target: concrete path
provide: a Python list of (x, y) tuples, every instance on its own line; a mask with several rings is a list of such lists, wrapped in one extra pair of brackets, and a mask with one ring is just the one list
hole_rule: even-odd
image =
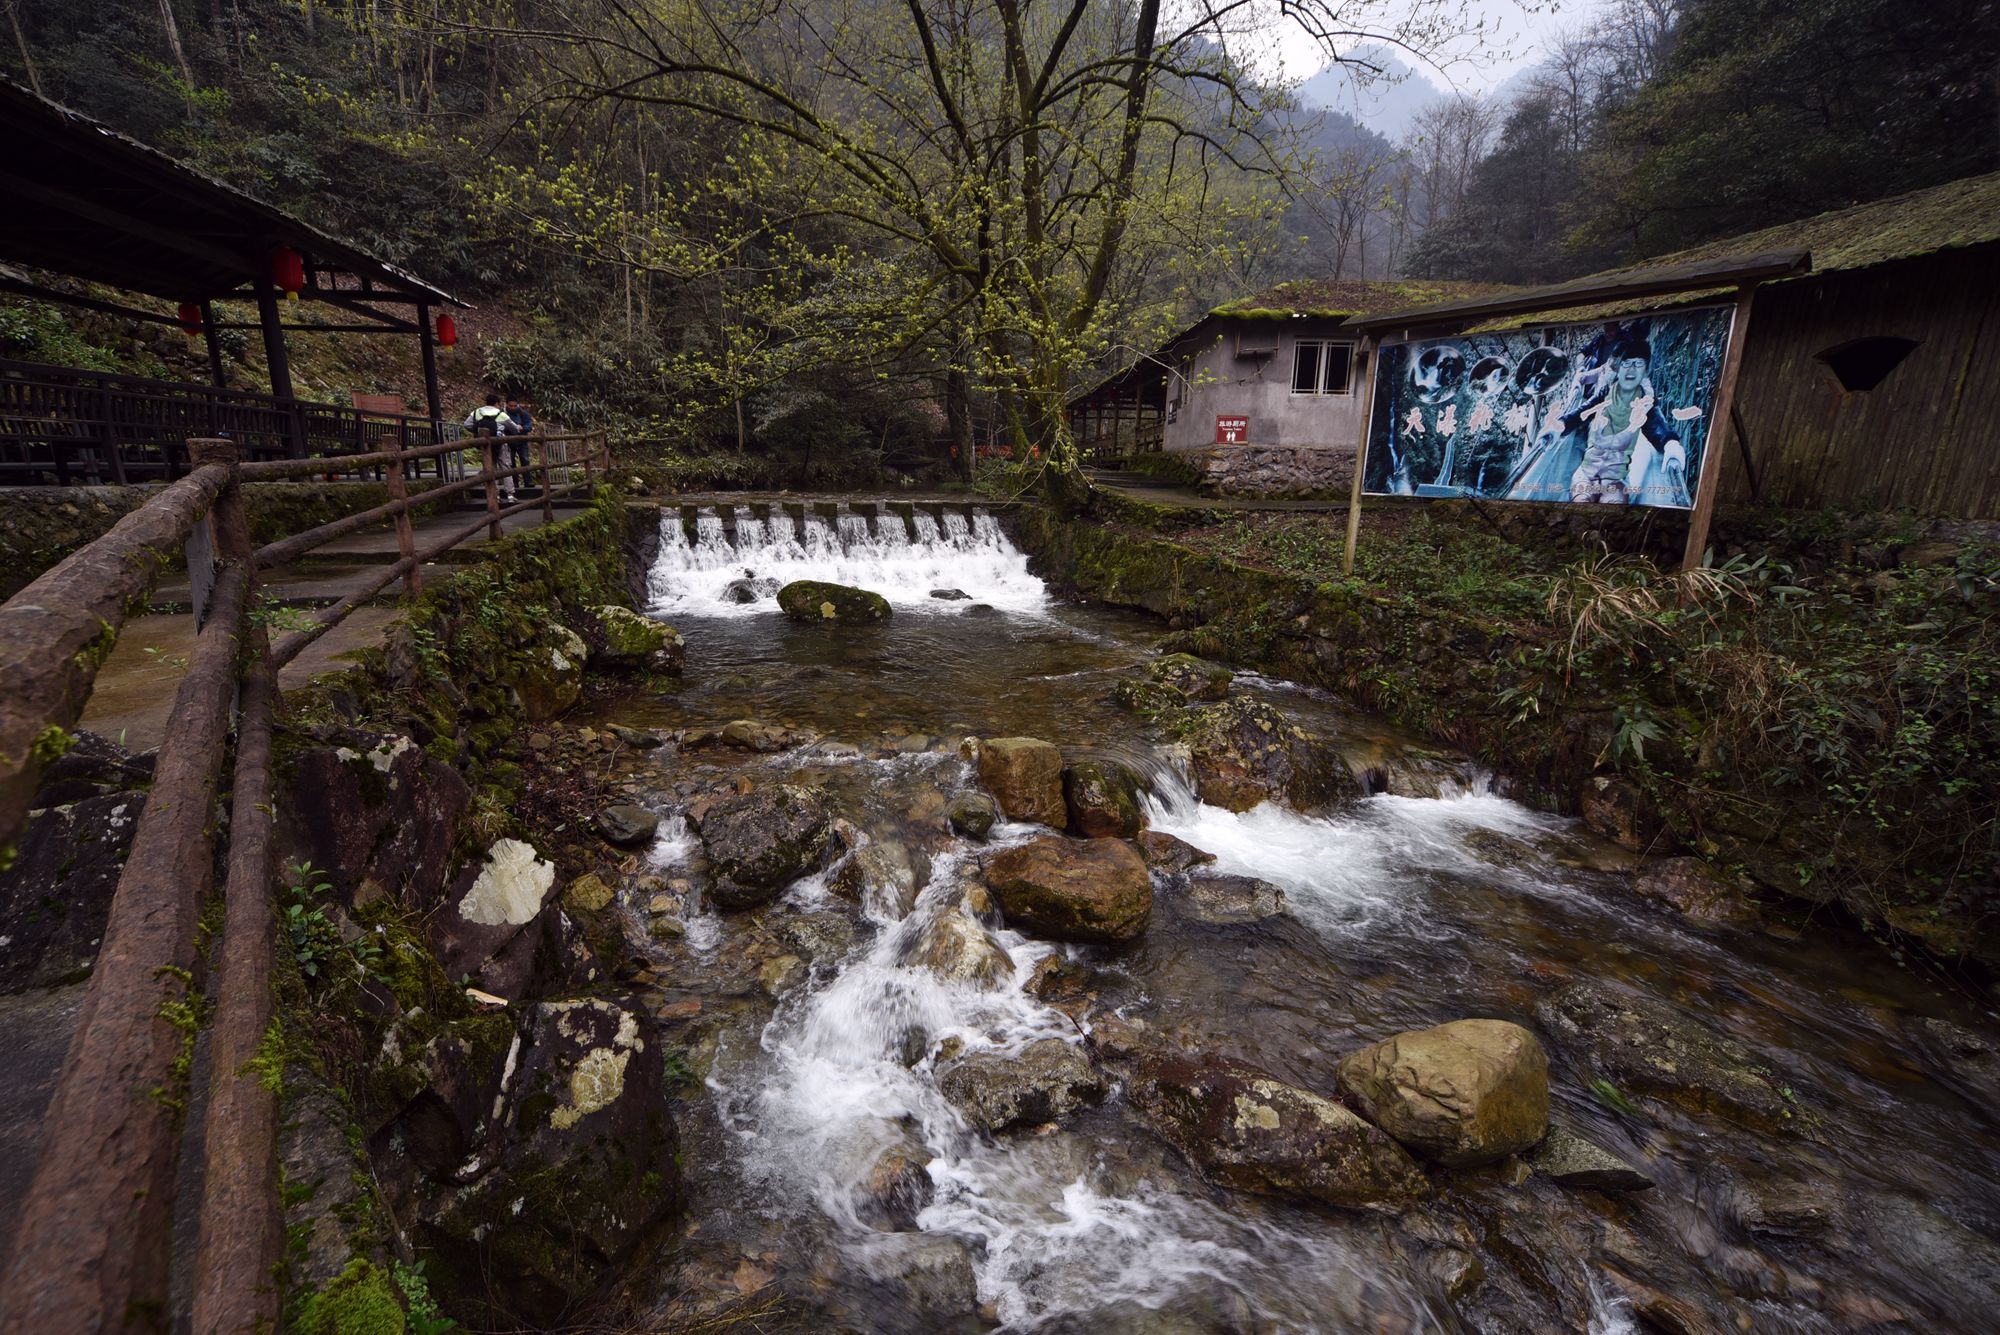
[[(127, 621), (111, 656), (101, 668), (79, 725), (117, 740), (136, 753), (158, 746), (169, 725), (172, 702), (196, 636), (188, 579), (184, 574), (159, 584), (149, 602), (153, 612)], [(264, 574), (262, 582), (286, 606), (323, 608), (373, 583), (400, 555), (393, 527), (386, 524), (332, 541), (296, 564)], [(280, 673), (280, 688), (296, 688), (312, 676), (339, 666), (343, 655), (381, 643), (383, 629), (394, 619), (402, 585), (398, 580), (311, 645)], [(419, 520), (414, 526), (418, 550), (440, 541), (478, 517), (475, 510), (456, 510)], [(484, 531), (423, 570), (427, 587), (449, 578), (455, 568), (476, 559), (489, 540)], [(503, 535), (541, 526), (541, 512), (529, 511), (503, 520)], [(580, 511), (558, 505), (554, 517), (559, 523)]]

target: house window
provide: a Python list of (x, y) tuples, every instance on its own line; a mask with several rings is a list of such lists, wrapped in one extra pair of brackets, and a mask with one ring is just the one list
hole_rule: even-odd
[(1918, 341), (1894, 336), (1877, 336), (1853, 340), (1815, 353), (1816, 359), (1827, 365), (1844, 389), (1853, 392), (1863, 392), (1875, 389), (1918, 345)]
[(1299, 340), (1295, 345), (1292, 394), (1349, 394), (1354, 344), (1321, 340)]

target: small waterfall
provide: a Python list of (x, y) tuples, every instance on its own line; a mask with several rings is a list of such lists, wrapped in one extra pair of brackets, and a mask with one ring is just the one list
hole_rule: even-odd
[[(774, 612), (776, 590), (795, 580), (811, 579), (855, 586), (879, 593), (895, 607), (957, 615), (978, 604), (1008, 613), (1036, 613), (1047, 605), (1047, 591), (991, 513), (946, 505), (939, 514), (920, 507), (908, 512), (878, 504), (872, 522), (865, 509), (842, 503), (831, 509), (730, 506), (727, 520), (710, 506), (695, 512), (691, 537), (681, 509), (663, 510), (659, 552), (647, 581), (652, 610), (661, 615), (742, 615)], [(933, 590), (959, 590), (965, 599), (932, 598)]]

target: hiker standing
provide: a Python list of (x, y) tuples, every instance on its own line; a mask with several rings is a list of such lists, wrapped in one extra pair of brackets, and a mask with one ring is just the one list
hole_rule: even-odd
[[(514, 467), (525, 467), (531, 464), (533, 447), (526, 437), (535, 431), (536, 425), (527, 403), (509, 394), (506, 398), (506, 412), (514, 427), (514, 434), (519, 438), (509, 442), (505, 448), (511, 456)], [(522, 478), (521, 490), (526, 491), (526, 481)]]
[[(516, 428), (513, 420), (502, 405), (502, 397), (498, 394), (488, 394), (483, 405), (475, 408), (464, 418), (463, 427), (477, 437), (502, 437), (516, 434)], [(499, 479), (498, 486), (500, 495), (509, 501), (513, 500), (513, 478)], [(496, 452), (496, 461), (504, 463), (509, 451), (504, 446)]]

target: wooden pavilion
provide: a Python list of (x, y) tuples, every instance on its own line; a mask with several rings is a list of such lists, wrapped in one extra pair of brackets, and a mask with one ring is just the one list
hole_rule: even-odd
[[(466, 304), (433, 285), (168, 156), (5, 80), (0, 80), (0, 139), (10, 146), (0, 165), (0, 185), (15, 201), (0, 217), (0, 291), (201, 333), (206, 341), (211, 384), (194, 385), (0, 360), (0, 485), (53, 481), (127, 482), (175, 475), (185, 468), (185, 439), (229, 434), (247, 458), (359, 452), (389, 434), (409, 443), (438, 438), (443, 427), (435, 348), (455, 340), (455, 327), (439, 310)], [(427, 413), (420, 418), (302, 402), (294, 395), (285, 335), (287, 330), (411, 336), (421, 347)], [(219, 334), (228, 329), (259, 330), (269, 370), (268, 393), (228, 386)], [(166, 315), (118, 300), (57, 289), (46, 276), (56, 275), (176, 303), (177, 314)], [(255, 302), (256, 321), (235, 323), (216, 317), (219, 301)]]

